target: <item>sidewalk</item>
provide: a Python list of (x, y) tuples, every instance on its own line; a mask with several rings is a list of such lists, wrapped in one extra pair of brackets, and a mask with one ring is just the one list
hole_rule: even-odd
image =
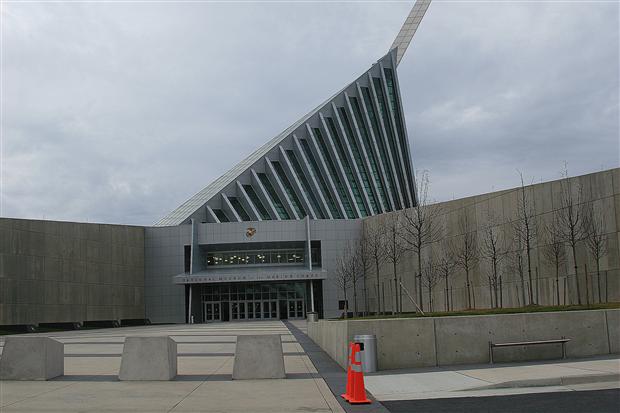
[(615, 355), (595, 358), (537, 362), (473, 365), (385, 371), (367, 375), (365, 379), (366, 386), (379, 401), (428, 399), (463, 397), (478, 397), (515, 394), (620, 388), (620, 356)]

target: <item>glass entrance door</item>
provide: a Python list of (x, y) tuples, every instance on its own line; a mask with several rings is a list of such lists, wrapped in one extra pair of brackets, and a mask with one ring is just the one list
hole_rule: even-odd
[(220, 321), (221, 319), (220, 306), (220, 302), (203, 302), (204, 307), (203, 308), (204, 322), (209, 322)]
[(304, 299), (289, 299), (287, 305), (288, 318), (291, 319), (297, 318), (300, 319), (304, 318)]

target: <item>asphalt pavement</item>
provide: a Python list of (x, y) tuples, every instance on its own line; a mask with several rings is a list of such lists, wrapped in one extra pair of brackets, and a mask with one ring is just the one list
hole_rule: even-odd
[(620, 413), (620, 389), (602, 390), (526, 394), (483, 397), (474, 397), (412, 400), (382, 401), (383, 405), (393, 413), (427, 413), (447, 413), (466, 412), (519, 413), (530, 412), (553, 413)]

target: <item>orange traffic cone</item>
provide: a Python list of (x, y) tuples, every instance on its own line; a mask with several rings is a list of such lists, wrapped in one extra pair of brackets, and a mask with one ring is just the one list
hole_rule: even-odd
[(340, 396), (344, 398), (344, 399), (348, 401), (352, 398), (353, 394), (353, 375), (351, 366), (354, 359), (353, 354), (354, 342), (349, 342), (348, 360), (347, 377), (346, 392)]
[(361, 360), (361, 347), (359, 343), (355, 343), (353, 346), (352, 358), (351, 363), (351, 367), (353, 378), (353, 390), (352, 397), (346, 400), (351, 404), (366, 404), (372, 402), (367, 397), (365, 390), (364, 379)]

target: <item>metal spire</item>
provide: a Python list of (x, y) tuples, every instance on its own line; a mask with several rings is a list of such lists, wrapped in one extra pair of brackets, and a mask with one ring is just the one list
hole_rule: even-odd
[(390, 48), (390, 50), (397, 48), (396, 64), (399, 64), (417, 29), (432, 0), (417, 0)]

